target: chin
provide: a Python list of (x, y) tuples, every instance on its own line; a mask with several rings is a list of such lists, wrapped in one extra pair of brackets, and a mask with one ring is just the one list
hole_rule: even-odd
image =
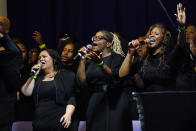
[(158, 47), (160, 43), (159, 44), (157, 43), (153, 43), (149, 45), (150, 48), (154, 48)]
[(190, 43), (190, 40), (186, 40), (186, 43)]
[(97, 52), (97, 50), (96, 49), (92, 49), (93, 52)]
[(149, 48), (154, 48), (156, 46), (154, 45), (149, 45)]
[(65, 59), (62, 59), (62, 62), (67, 62), (69, 60)]
[(42, 66), (41, 70), (45, 70), (47, 68), (44, 66)]

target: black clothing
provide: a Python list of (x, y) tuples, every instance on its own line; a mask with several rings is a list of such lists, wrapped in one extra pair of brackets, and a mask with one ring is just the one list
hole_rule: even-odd
[[(40, 86), (38, 89), (38, 96), (40, 96), (38, 100), (38, 105), (37, 103), (36, 109), (34, 115), (34, 123), (33, 123), (35, 127), (38, 127), (42, 129), (50, 129), (55, 128), (58, 126), (60, 127), (61, 125), (59, 121), (61, 117), (62, 117), (65, 112), (65, 108), (67, 107), (57, 105), (55, 102), (56, 95), (56, 91), (54, 83), (54, 81), (42, 81), (40, 82)], [(48, 124), (45, 124), (46, 123)]]
[(71, 71), (75, 73), (77, 72), (78, 65), (78, 61), (72, 61), (68, 64), (63, 63), (63, 69), (65, 69)]
[[(66, 110), (66, 106), (70, 104), (76, 106), (75, 98), (74, 94), (75, 82), (75, 76), (73, 72), (67, 71), (58, 72), (53, 81), (42, 81), (44, 77), (43, 76), (39, 76), (36, 81), (35, 84), (34, 91), (33, 89), (33, 94), (35, 102), (35, 113), (33, 123), (34, 128), (39, 131), (44, 130), (56, 130), (62, 128), (61, 123), (59, 122), (61, 117), (62, 117)], [(62, 129), (68, 131), (73, 130), (77, 131), (77, 126), (73, 115), (72, 118), (72, 123), (71, 128), (66, 129)]]
[(9, 124), (2, 125), (0, 126), (0, 130), (3, 131), (12, 131), (12, 123), (7, 123)]
[[(139, 65), (138, 70), (137, 70), (142, 79), (144, 83), (144, 90), (147, 91), (158, 91), (175, 90), (175, 81), (178, 68), (179, 70), (179, 65), (181, 65), (183, 60), (185, 50), (183, 49), (185, 48), (178, 45), (176, 45), (176, 46), (172, 51), (167, 54), (166, 53), (164, 54), (150, 55), (148, 59), (148, 62), (146, 66), (142, 67), (143, 64), (142, 61), (136, 61), (130, 66), (136, 66), (136, 64)], [(160, 58), (162, 57), (164, 59), (162, 64), (160, 66)], [(165, 55), (164, 57), (162, 56)], [(140, 64), (137, 63), (139, 62)], [(132, 67), (131, 70), (132, 72)]]
[(186, 91), (191, 90), (196, 90), (196, 58), (191, 52), (188, 46), (187, 48), (183, 64), (180, 68), (179, 72), (178, 70), (178, 75), (176, 81), (176, 89), (178, 90), (182, 90)]
[(16, 100), (16, 84), (19, 78), (20, 68), (22, 62), (21, 53), (19, 49), (17, 47), (11, 40), (8, 35), (5, 35), (4, 37), (0, 39), (1, 46), (2, 45), (5, 49), (4, 51), (0, 51), (0, 61), (1, 59), (0, 66), (0, 129), (1, 131), (1, 127), (7, 127), (6, 124), (11, 125), (14, 115), (14, 104)]
[(20, 79), (17, 83), (17, 88), (18, 88), (17, 90), (19, 93), (20, 100), (16, 102), (15, 109), (15, 121), (32, 121), (33, 117), (34, 106), (33, 97), (31, 96), (25, 96), (21, 91), (21, 89), (22, 87), (31, 75), (31, 67), (36, 64), (35, 63), (33, 64), (29, 64), (25, 63), (24, 67), (20, 70)]
[(112, 76), (110, 77), (106, 76), (103, 71), (101, 67), (97, 66), (94, 62), (90, 61), (86, 63), (86, 81), (88, 86), (92, 91), (92, 93), (89, 102), (87, 112), (87, 131), (130, 131), (132, 128), (132, 122), (130, 117), (129, 116), (128, 112), (128, 107), (129, 103), (127, 95), (123, 89), (119, 84), (118, 74), (119, 68), (122, 62), (123, 58), (123, 57), (117, 54), (113, 53), (111, 55), (104, 58), (103, 57), (103, 62), (108, 66), (109, 66), (112, 71)]

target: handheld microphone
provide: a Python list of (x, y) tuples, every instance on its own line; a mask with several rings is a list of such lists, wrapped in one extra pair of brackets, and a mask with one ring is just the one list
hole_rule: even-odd
[(39, 69), (40, 67), (41, 69), (42, 63), (40, 62), (37, 64), (39, 68), (35, 68), (31, 70), (31, 75), (35, 75), (36, 73)]
[(142, 45), (150, 43), (152, 41), (148, 38), (144, 39), (146, 40), (141, 41), (138, 43), (128, 45), (128, 48), (136, 48), (140, 45)]
[(86, 48), (85, 52), (79, 52), (78, 53), (73, 59), (75, 60), (82, 56), (83, 55), (87, 53), (88, 52), (86, 52), (87, 51), (91, 49), (92, 49), (92, 45), (90, 44), (86, 45), (85, 49)]

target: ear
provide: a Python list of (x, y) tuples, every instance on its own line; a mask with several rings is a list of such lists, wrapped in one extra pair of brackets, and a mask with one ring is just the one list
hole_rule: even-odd
[(56, 65), (57, 62), (56, 59), (53, 59), (53, 65)]
[(111, 47), (112, 43), (111, 45), (111, 42), (107, 42), (106, 44), (107, 48)]

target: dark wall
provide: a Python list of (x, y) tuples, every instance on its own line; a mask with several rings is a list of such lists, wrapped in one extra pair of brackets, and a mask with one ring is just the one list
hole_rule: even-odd
[[(91, 39), (95, 32), (101, 29), (105, 29), (114, 32), (118, 32), (129, 40), (134, 39), (137, 34), (141, 33), (145, 33), (148, 27), (152, 24), (157, 22), (161, 22), (167, 24), (173, 32), (176, 37), (176, 32), (157, 0), (90, 0), (7, 0), (8, 10), (8, 16), (12, 22), (11, 33), (18, 34), (24, 37), (28, 47), (33, 47), (36, 45), (32, 38), (32, 34), (34, 30), (38, 30), (42, 33), (46, 43), (48, 44), (50, 48), (56, 48), (56, 39), (58, 32), (66, 32), (73, 35), (77, 38), (80, 45), (84, 45), (89, 43)], [(196, 12), (196, 0), (183, 0), (179, 2), (182, 2), (186, 8), (187, 14), (187, 18), (188, 22), (192, 22), (196, 21), (196, 17), (194, 16), (194, 12)], [(162, 0), (165, 7), (175, 24), (177, 23), (173, 14), (176, 13), (176, 4), (180, 1), (176, 0)]]

